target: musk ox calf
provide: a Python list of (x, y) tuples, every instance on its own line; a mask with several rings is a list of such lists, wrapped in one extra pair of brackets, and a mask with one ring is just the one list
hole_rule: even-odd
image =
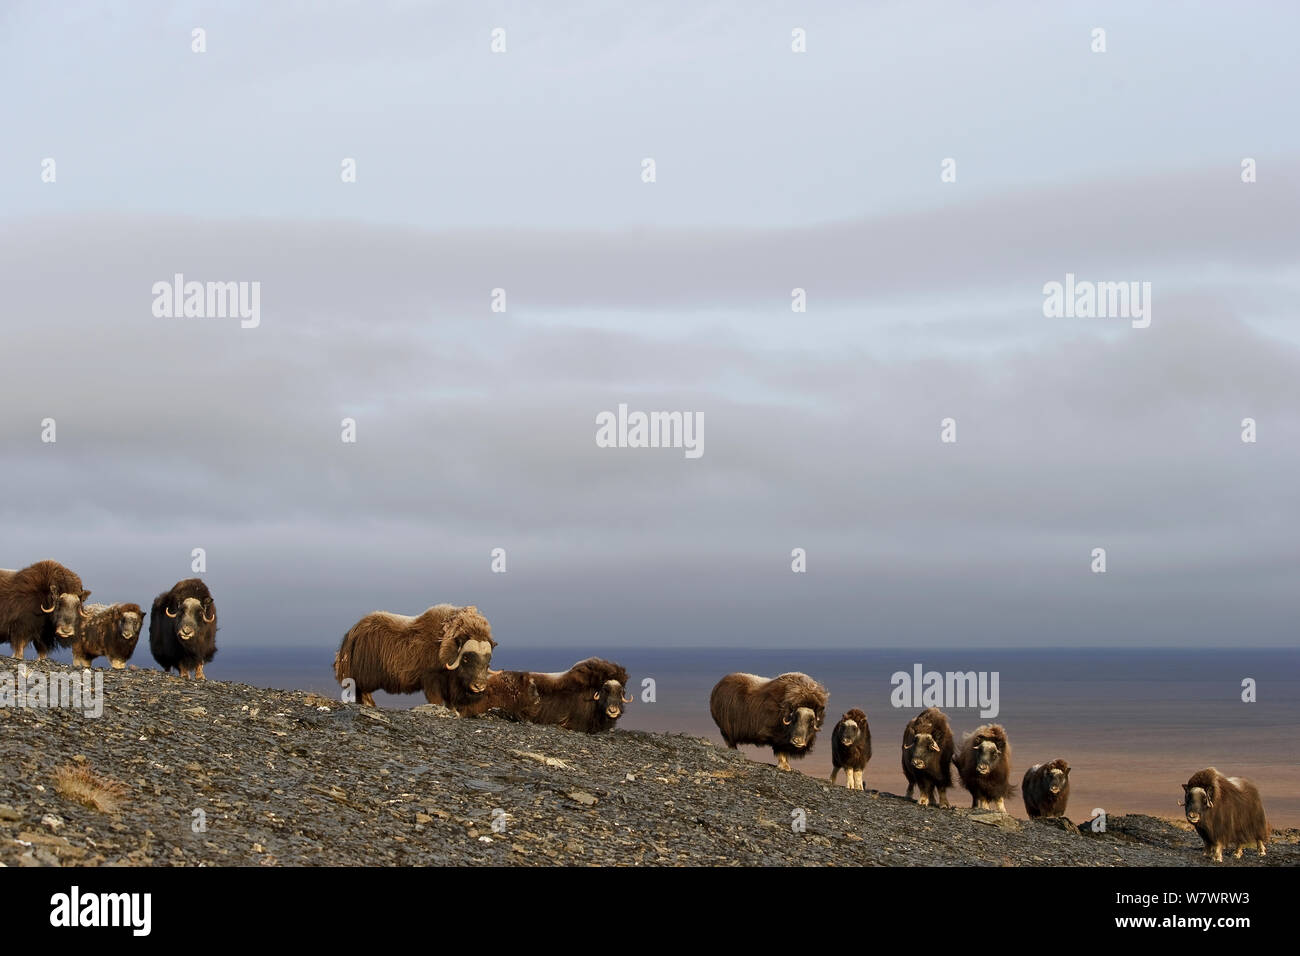
[(458, 708), (459, 715), (468, 717), (479, 716), (490, 712), (517, 722), (536, 722), (541, 708), (541, 697), (534, 676), (528, 672), (510, 671), (489, 672), (485, 689), (482, 694)]
[(859, 709), (852, 709), (844, 714), (835, 726), (832, 735), (832, 770), (830, 781), (833, 786), (840, 769), (846, 772), (846, 786), (851, 789), (864, 790), (863, 773), (871, 755), (871, 743), (870, 732), (865, 713)]
[(945, 807), (950, 806), (945, 792), (952, 787), (952, 768), (954, 749), (954, 737), (945, 713), (931, 706), (923, 711), (906, 724), (902, 745), (902, 768), (908, 783), (906, 797), (912, 800), (914, 790), (920, 788), (920, 794), (916, 801), (923, 806), (933, 803)]
[(144, 622), (144, 611), (135, 603), (120, 603), (112, 605), (94, 604), (85, 606), (85, 617), (80, 635), (72, 641), (73, 663), (80, 667), (89, 667), (97, 657), (106, 657), (113, 669), (123, 669), (134, 652)]
[(216, 654), (217, 618), (214, 601), (207, 586), (201, 579), (191, 578), (179, 582), (155, 598), (150, 613), (150, 647), (153, 656), (162, 669), (169, 672), (174, 668), (183, 676), (205, 680), (204, 667)]
[(534, 721), (538, 723), (556, 725), (575, 731), (597, 733), (610, 730), (622, 715), (625, 704), (632, 701), (623, 695), (629, 678), (627, 671), (618, 664), (596, 658), (589, 658), (575, 664), (565, 672), (530, 674), (540, 694), (540, 707)]
[(84, 616), (84, 602), (91, 592), (84, 589), (79, 576), (54, 560), (43, 560), (18, 571), (0, 570), (0, 643), (10, 642), (15, 658), (23, 660), (28, 644), (35, 645), (38, 659), (45, 660), (53, 648), (69, 646), (79, 633)]
[(823, 686), (803, 673), (792, 672), (770, 679), (744, 673), (731, 673), (722, 678), (713, 689), (710, 700), (711, 714), (727, 746), (734, 750), (741, 743), (771, 747), (781, 770), (791, 770), (789, 757), (801, 758), (811, 750), (822, 724), (829, 695)]
[(972, 797), (972, 808), (993, 809), (1005, 813), (1005, 799), (1012, 791), (1010, 780), (1010, 748), (1006, 733), (1002, 725), (982, 725), (964, 738), (956, 762), (961, 781)]
[(1211, 767), (1195, 773), (1183, 787), (1186, 819), (1191, 823), (1204, 843), (1205, 854), (1217, 862), (1222, 862), (1224, 848), (1235, 849), (1235, 858), (1241, 858), (1245, 847), (1256, 847), (1261, 856), (1265, 855), (1269, 829), (1259, 792), (1253, 783), (1243, 778), (1226, 777)]
[(1069, 779), (1070, 767), (1066, 761), (1058, 758), (1046, 764), (1036, 764), (1027, 770), (1022, 781), (1022, 796), (1028, 817), (1060, 817), (1065, 815), (1069, 796)]
[(378, 611), (365, 616), (346, 633), (333, 663), (337, 681), (353, 680), (361, 704), (375, 707), (373, 692), (377, 690), (400, 694), (423, 691), (428, 702), (462, 711), (487, 690), (491, 655), (497, 643), (492, 637), (490, 625), (475, 606), (459, 607), (441, 603), (414, 617)]

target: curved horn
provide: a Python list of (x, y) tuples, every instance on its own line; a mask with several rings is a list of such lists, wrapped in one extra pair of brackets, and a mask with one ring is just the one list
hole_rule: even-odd
[[(205, 610), (203, 614), (203, 620), (207, 623), (211, 623), (215, 621), (215, 612), (213, 607), (210, 604)], [(207, 615), (211, 612), (211, 616)]]
[(599, 701), (601, 695), (599, 691), (593, 692), (592, 701)]
[(793, 715), (793, 714), (787, 717), (783, 717), (782, 720), (783, 725), (788, 725), (792, 723)]
[(488, 672), (489, 676), (496, 676), (502, 674), (504, 670), (494, 670), (489, 667)]
[(622, 697), (621, 699), (623, 703), (628, 703), (633, 702), (633, 698), (627, 697)]
[(89, 618), (90, 615), (83, 602), (79, 607), (79, 615), (84, 619)]
[(40, 605), (41, 609), (44, 613), (52, 613), (55, 609), (57, 605), (57, 599), (58, 593), (56, 587), (51, 586), (50, 591), (51, 606), (47, 608), (42, 604)]
[(464, 652), (464, 644), (462, 644), (458, 650), (457, 654), (454, 660), (445, 665), (447, 670), (455, 670), (460, 666)]
[(169, 608), (165, 607), (164, 609), (165, 613), (168, 618), (177, 618), (178, 614), (174, 612)]

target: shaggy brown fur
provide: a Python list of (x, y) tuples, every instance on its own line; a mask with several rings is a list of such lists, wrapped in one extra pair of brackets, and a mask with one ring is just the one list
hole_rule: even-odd
[(567, 672), (549, 674), (531, 673), (542, 700), (535, 722), (556, 725), (575, 731), (597, 733), (610, 730), (622, 715), (624, 705), (632, 700), (623, 696), (629, 677), (628, 672), (618, 664), (596, 658), (590, 658), (574, 664)]
[(145, 617), (139, 605), (132, 603), (121, 603), (112, 605), (94, 604), (85, 606), (86, 616), (81, 632), (72, 644), (73, 661), (76, 666), (89, 667), (97, 657), (107, 657), (113, 669), (123, 669), (135, 650)]
[(769, 679), (750, 674), (734, 673), (724, 676), (713, 689), (710, 700), (711, 714), (727, 746), (733, 750), (741, 743), (771, 747), (781, 769), (789, 771), (788, 757), (801, 758), (811, 750), (822, 724), (829, 695), (823, 686), (805, 674), (793, 672)]
[(1186, 817), (1203, 841), (1205, 854), (1220, 863), (1224, 848), (1235, 849), (1235, 858), (1241, 858), (1245, 847), (1257, 847), (1261, 856), (1265, 855), (1269, 829), (1259, 792), (1253, 783), (1243, 778), (1226, 777), (1212, 767), (1196, 772), (1184, 786)]
[(963, 785), (972, 795), (972, 808), (994, 809), (1005, 813), (1005, 799), (1012, 791), (1010, 762), (1011, 754), (1008, 738), (1002, 725), (982, 725), (965, 737), (955, 762)]
[(952, 767), (955, 742), (947, 717), (940, 709), (932, 707), (924, 710), (905, 725), (902, 746), (902, 768), (908, 783), (906, 797), (912, 800), (914, 791), (919, 786), (921, 794), (917, 802), (924, 806), (936, 802), (941, 806), (949, 806), (946, 791), (953, 786)]
[(91, 592), (84, 589), (80, 577), (56, 561), (42, 560), (19, 571), (0, 571), (0, 643), (9, 642), (16, 658), (23, 659), (28, 644), (34, 645), (39, 659), (45, 659), (52, 649), (70, 644), (79, 632), (83, 615), (82, 605)]
[[(832, 770), (830, 781), (833, 785), (840, 770), (846, 771), (846, 786), (852, 789), (864, 790), (862, 775), (871, 756), (871, 737), (866, 715), (861, 709), (852, 709), (844, 714), (834, 728), (832, 735)], [(845, 737), (853, 736), (852, 742), (846, 743)]]
[(541, 697), (532, 673), (517, 671), (489, 672), (486, 689), (481, 695), (458, 708), (460, 716), (470, 717), (491, 713), (518, 722), (536, 722), (541, 705)]
[(460, 710), (486, 690), (491, 653), (497, 642), (492, 639), (490, 625), (475, 606), (458, 607), (442, 603), (413, 618), (377, 610), (363, 618), (346, 633), (334, 663), (335, 675), (340, 684), (350, 677), (353, 681), (361, 704), (375, 707), (374, 690), (397, 694), (423, 691), (428, 702)]
[(217, 654), (215, 637), (218, 627), (214, 600), (207, 586), (201, 579), (192, 578), (178, 582), (168, 591), (157, 596), (152, 605), (150, 616), (150, 644), (152, 655), (165, 672), (175, 668), (181, 676), (205, 679), (204, 667)]
[(1022, 781), (1022, 798), (1029, 817), (1059, 817), (1065, 815), (1069, 796), (1069, 779), (1070, 767), (1066, 761), (1058, 758), (1046, 764), (1032, 766), (1026, 772)]

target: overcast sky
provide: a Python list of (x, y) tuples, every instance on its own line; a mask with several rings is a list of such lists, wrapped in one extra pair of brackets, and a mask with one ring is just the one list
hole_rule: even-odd
[[(1300, 502), (1300, 128), (1293, 120), (1300, 13), (1293, 4), (806, 3), (524, 4), (311, 3), (57, 5), (15, 2), (0, 6), (0, 321), (0, 568), (53, 557), (77, 569), (98, 600), (147, 602), (190, 571), (190, 550), (205, 547), (225, 645), (333, 645), (359, 616), (378, 607), (411, 614), (440, 601), (479, 604), (503, 644), (827, 646), (1283, 645), (1295, 643)], [(1151, 327), (1116, 318), (1044, 318), (1043, 286), (1072, 272), (1082, 280), (1151, 282)], [(595, 417), (619, 405), (704, 414), (704, 450), (597, 448)], [(154, 317), (152, 285), (173, 277), (260, 282), (262, 320)], [(807, 573), (791, 572), (791, 549), (807, 549)], [(491, 549), (506, 549), (507, 573), (491, 573)], [(340, 441), (342, 418), (357, 420), (357, 443)], [(1240, 441), (1244, 417), (1258, 421), (1258, 442)], [(807, 289), (807, 312), (791, 312), (792, 288)], [(939, 441), (945, 417), (957, 420), (957, 443)], [(507, 290), (507, 312), (489, 310), (492, 289)], [(791, 52), (793, 29), (807, 30), (807, 53)], [(340, 181), (343, 158), (356, 159), (357, 182)], [(193, 28), (205, 28), (207, 53), (191, 52)], [(1107, 549), (1107, 573), (1091, 572), (1096, 547)], [(505, 29), (506, 53), (490, 52), (494, 27)], [(41, 442), (45, 418), (57, 421), (57, 443)], [(1091, 52), (1093, 28), (1105, 28), (1106, 52)], [(1255, 159), (1258, 182), (1242, 183), (1244, 158)], [(940, 181), (944, 159), (956, 159), (956, 182)], [(655, 159), (657, 181), (642, 182), (642, 159)]]

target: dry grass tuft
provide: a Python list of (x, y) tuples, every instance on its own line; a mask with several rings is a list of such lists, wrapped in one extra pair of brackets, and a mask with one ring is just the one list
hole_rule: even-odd
[(110, 778), (101, 776), (85, 765), (67, 765), (56, 769), (54, 777), (56, 791), (69, 800), (102, 813), (117, 813), (129, 791), (126, 785)]

